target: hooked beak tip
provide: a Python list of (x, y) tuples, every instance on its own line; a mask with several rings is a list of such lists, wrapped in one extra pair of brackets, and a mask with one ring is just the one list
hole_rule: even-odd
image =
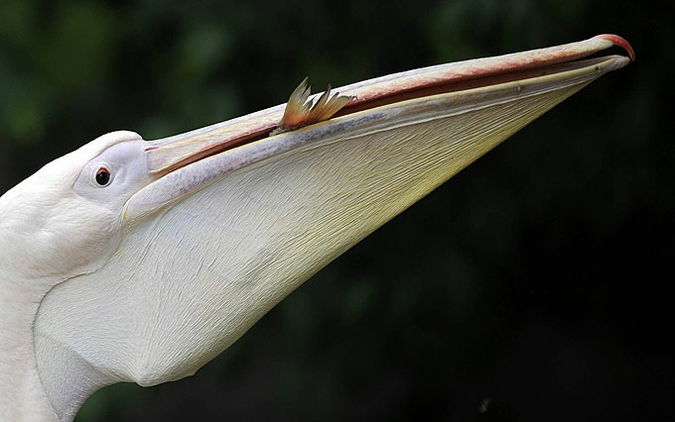
[(635, 54), (633, 49), (629, 42), (622, 37), (614, 34), (602, 34), (595, 37), (595, 38), (599, 38), (610, 42), (614, 45), (618, 46), (624, 49), (628, 54), (631, 61), (635, 62)]

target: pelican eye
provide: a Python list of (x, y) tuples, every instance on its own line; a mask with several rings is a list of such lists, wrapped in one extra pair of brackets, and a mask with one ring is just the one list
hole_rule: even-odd
[(97, 171), (95, 175), (95, 179), (97, 184), (102, 187), (106, 186), (110, 183), (111, 179), (111, 175), (110, 171), (106, 168), (102, 167), (97, 170)]

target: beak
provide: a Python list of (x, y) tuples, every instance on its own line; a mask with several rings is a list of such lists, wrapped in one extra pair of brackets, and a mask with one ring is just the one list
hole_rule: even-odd
[[(267, 160), (290, 150), (320, 142), (327, 135), (333, 143), (354, 133), (372, 130), (378, 125), (399, 125), (430, 118), (430, 114), (449, 115), (479, 109), (501, 101), (526, 101), (530, 96), (558, 90), (563, 99), (608, 71), (624, 67), (635, 58), (633, 49), (626, 40), (616, 35), (603, 34), (584, 41), (500, 56), (463, 61), (412, 70), (360, 82), (339, 88), (340, 95), (330, 96), (330, 90), (308, 98), (309, 90), (302, 85), (293, 93), (288, 104), (284, 104), (231, 120), (164, 139), (148, 141), (145, 148), (149, 174), (156, 180), (137, 194), (127, 205), (127, 216), (144, 215), (188, 193), (196, 190), (229, 172)], [(617, 45), (627, 51), (629, 57), (614, 55), (583, 59), (588, 56)], [(572, 93), (566, 88), (576, 87)], [(438, 110), (440, 100), (444, 105)]]

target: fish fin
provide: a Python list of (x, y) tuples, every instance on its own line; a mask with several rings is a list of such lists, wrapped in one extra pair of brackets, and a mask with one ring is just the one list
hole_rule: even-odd
[(292, 130), (309, 125), (330, 119), (336, 113), (356, 97), (351, 96), (342, 96), (337, 93), (331, 95), (331, 86), (314, 102), (308, 99), (311, 93), (311, 87), (307, 86), (308, 78), (305, 78), (292, 93), (287, 104), (284, 114), (277, 128), (273, 133), (278, 133)]

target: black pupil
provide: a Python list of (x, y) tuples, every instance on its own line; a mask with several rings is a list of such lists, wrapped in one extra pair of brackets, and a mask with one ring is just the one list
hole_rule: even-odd
[(110, 179), (110, 174), (108, 170), (104, 168), (100, 168), (97, 172), (95, 177), (96, 181), (99, 185), (103, 186), (107, 185)]

